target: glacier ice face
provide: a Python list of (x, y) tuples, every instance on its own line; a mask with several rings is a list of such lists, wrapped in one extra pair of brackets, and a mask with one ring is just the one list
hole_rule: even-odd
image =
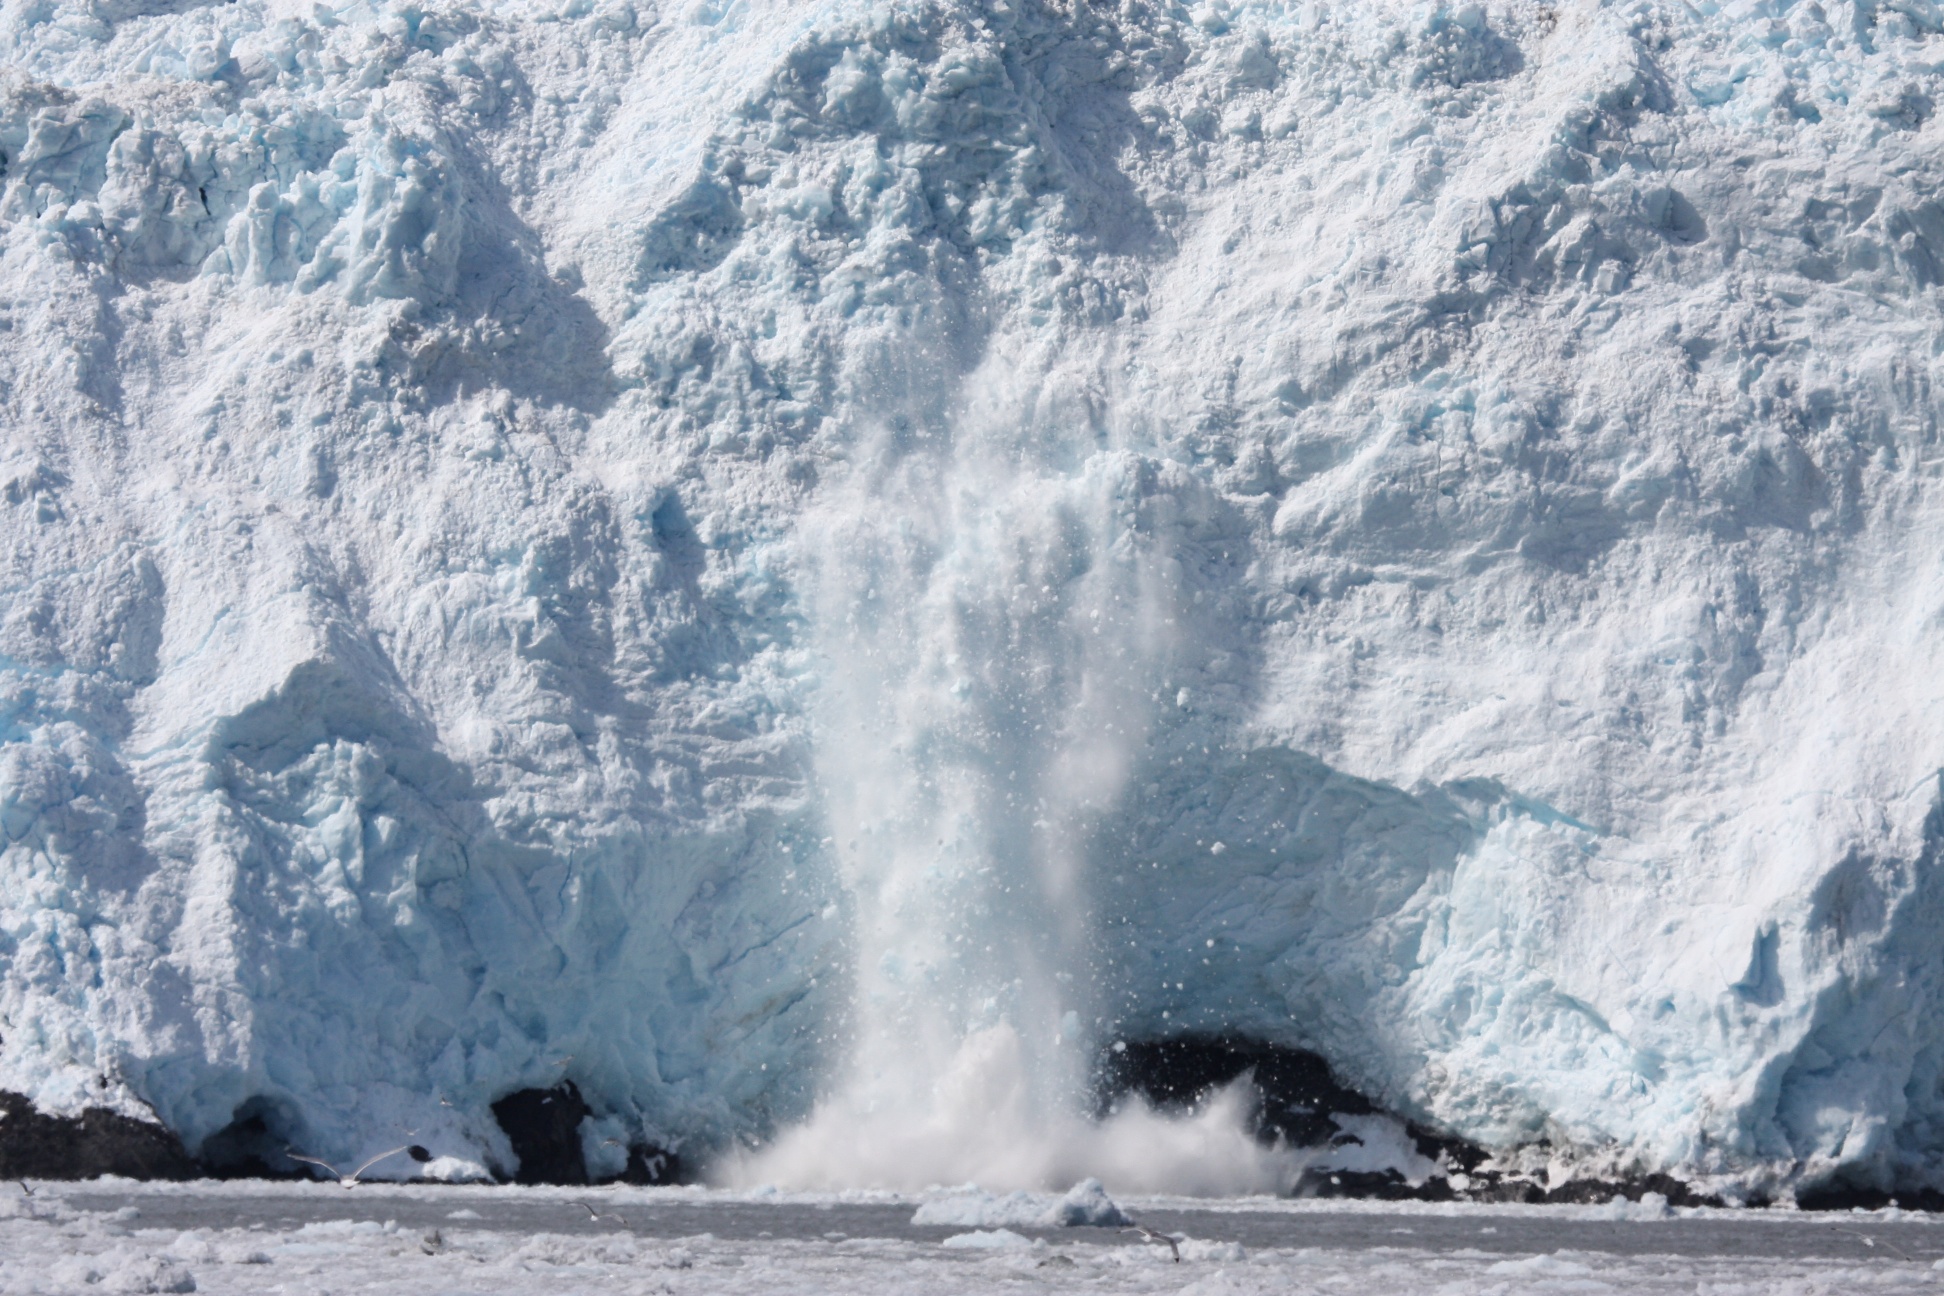
[(1869, 1182), (1921, 1179), (1940, 1134), (1938, 687), (1936, 409), (1944, 24), (1927, 4), (1507, 5), (748, 3), (47, 3), (0, 10), (0, 468), (7, 599), (0, 611), (0, 1082), (56, 1112), (102, 1102), (156, 1113), (194, 1146), (247, 1110), (321, 1156), (354, 1159), (408, 1128), (440, 1158), (508, 1161), (489, 1103), (570, 1077), (596, 1111), (584, 1141), (720, 1144), (938, 1083), (965, 1053), (1011, 1039), (1029, 1106), (1071, 1101), (1091, 1049), (1116, 1038), (1223, 1029), (1316, 1050), (1392, 1109), (1493, 1145), (1767, 1191), (1838, 1170)]

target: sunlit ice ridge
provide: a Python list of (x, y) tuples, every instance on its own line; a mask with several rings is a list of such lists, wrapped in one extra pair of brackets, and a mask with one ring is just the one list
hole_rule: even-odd
[(0, 589), (0, 1091), (52, 1122), (102, 1108), (155, 1130), (184, 1168), (285, 1174), (288, 1148), (349, 1165), (411, 1138), (422, 1152), (373, 1173), (578, 1179), (682, 1173), (747, 1184), (1058, 1189), (1093, 1175), (1116, 1191), (1291, 1192), (1326, 1168), (1407, 1183), (1654, 1181), (1735, 1202), (1943, 1189), (1938, 875), (1943, 508), (1935, 385), (1944, 263), (1944, 20), (1928, 4), (714, 3), (49, 3), (0, 11)]

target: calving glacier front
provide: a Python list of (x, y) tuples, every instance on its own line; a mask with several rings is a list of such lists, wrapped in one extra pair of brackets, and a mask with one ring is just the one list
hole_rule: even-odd
[(1376, 1102), (1528, 1165), (1683, 1176), (1744, 1197), (1837, 1178), (1865, 1186), (1927, 1185), (1944, 1139), (1939, 985), (1944, 511), (1934, 376), (1944, 275), (1944, 17), (1929, 3), (1658, 5), (984, 4), (47, 3), (0, 14), (0, 371), (7, 582), (0, 636), (0, 1082), (54, 1113), (100, 1103), (158, 1117), (209, 1160), (382, 1150), (406, 1127), (436, 1155), (513, 1168), (493, 1102), (572, 1080), (591, 1168), (614, 1173), (631, 1143), (702, 1151), (775, 1140), (751, 1165), (808, 1182), (877, 1129), (863, 1177), (981, 1175), (995, 1189), (1112, 1170), (1120, 1137), (1165, 1143), (1172, 1182), (1259, 1187), (1280, 1171), (1225, 1135), (1132, 1113), (1106, 1133), (1083, 1118), (1095, 1060), (1116, 1042), (1216, 1034), (1315, 1050)]

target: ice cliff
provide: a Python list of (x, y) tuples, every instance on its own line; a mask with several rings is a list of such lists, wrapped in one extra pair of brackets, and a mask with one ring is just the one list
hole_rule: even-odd
[(1388, 1108), (1499, 1150), (1764, 1194), (1833, 1175), (1876, 1186), (1924, 1182), (1943, 1143), (1944, 490), (1935, 375), (1944, 338), (1944, 10), (1930, 0), (1436, 4), (513, 0), (492, 4), (9, 0), (0, 6), (0, 699), (0, 1082), (54, 1113), (100, 1104), (161, 1119), (194, 1148), (241, 1117), (326, 1157), (390, 1147), (404, 1127), (440, 1157), (507, 1163), (493, 1101), (570, 1078), (589, 1103), (588, 1152), (767, 1138), (840, 1100), (948, 1083), (969, 1042), (1064, 1087), (1113, 1041), (1216, 1031), (1314, 1050)]

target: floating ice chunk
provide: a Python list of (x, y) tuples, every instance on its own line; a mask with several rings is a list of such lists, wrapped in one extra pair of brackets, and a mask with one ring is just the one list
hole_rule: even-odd
[(1034, 1243), (1022, 1235), (1003, 1228), (989, 1231), (981, 1230), (953, 1235), (943, 1240), (941, 1246), (954, 1249), (995, 1250), (1007, 1250), (1030, 1249)]
[(915, 1225), (977, 1227), (987, 1228), (1010, 1225), (1040, 1228), (1063, 1203), (1046, 1195), (1018, 1191), (1003, 1195), (982, 1191), (973, 1186), (927, 1200), (920, 1205), (911, 1221)]
[(101, 1291), (113, 1293), (184, 1293), (197, 1291), (197, 1283), (191, 1272), (168, 1260), (156, 1256), (133, 1254), (118, 1251), (96, 1258), (101, 1268), (88, 1279), (91, 1284), (98, 1283)]
[(1597, 1216), (1616, 1220), (1651, 1221), (1672, 1218), (1674, 1212), (1665, 1195), (1654, 1192), (1646, 1192), (1636, 1201), (1618, 1195), (1600, 1207), (1591, 1208)]
[(478, 1162), (455, 1156), (447, 1155), (436, 1157), (418, 1167), (418, 1177), (443, 1182), (457, 1183), (468, 1182), (489, 1182), (493, 1179), (489, 1170)]
[(1087, 1178), (1076, 1184), (1054, 1207), (1047, 1217), (1050, 1222), (1065, 1227), (1079, 1226), (1118, 1227), (1129, 1225), (1133, 1222), (1108, 1195), (1099, 1179)]
[(1181, 1288), (1175, 1296), (1233, 1296), (1246, 1290), (1238, 1284), (1223, 1271), (1217, 1271), (1202, 1277)]
[(1039, 1228), (1084, 1226), (1119, 1227), (1133, 1222), (1107, 1194), (1099, 1179), (1087, 1178), (1076, 1184), (1063, 1198), (1019, 1191), (999, 1196), (970, 1186), (923, 1202), (913, 1216), (913, 1225), (997, 1227), (1008, 1225)]
[(1496, 1276), (1518, 1276), (1552, 1278), (1585, 1277), (1595, 1272), (1588, 1266), (1550, 1253), (1492, 1263), (1485, 1273)]

